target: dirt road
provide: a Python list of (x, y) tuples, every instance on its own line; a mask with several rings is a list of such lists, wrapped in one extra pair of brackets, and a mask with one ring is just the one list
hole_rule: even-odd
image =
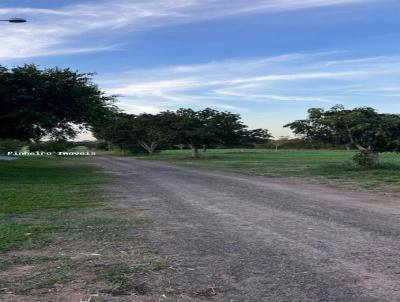
[(277, 180), (224, 173), (182, 169), (159, 163), (138, 161), (132, 159), (104, 157), (96, 159), (102, 167), (118, 174), (118, 181), (113, 188), (116, 198), (122, 198), (134, 206), (149, 208), (149, 217), (156, 222), (144, 233), (144, 244), (161, 254), (173, 256), (177, 263), (168, 279), (161, 282), (166, 291), (172, 291), (182, 296), (181, 301), (191, 301), (189, 297), (202, 301), (262, 302), (323, 301), (363, 302), (376, 301), (400, 301), (400, 198), (392, 195), (346, 192), (315, 185), (307, 185), (286, 180)]

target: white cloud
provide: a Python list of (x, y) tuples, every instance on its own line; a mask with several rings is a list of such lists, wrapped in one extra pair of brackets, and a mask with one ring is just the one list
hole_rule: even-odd
[[(305, 73), (283, 74), (269, 75), (254, 77), (240, 78), (231, 80), (225, 82), (228, 84), (240, 84), (247, 83), (254, 84), (259, 82), (284, 81), (309, 80), (307, 79), (327, 79), (342, 78), (355, 75), (364, 74), (364, 71), (346, 71), (342, 72), (325, 72)], [(217, 84), (219, 83), (215, 82)]]
[(154, 106), (142, 104), (132, 104), (128, 103), (120, 102), (119, 101), (118, 106), (125, 111), (133, 114), (150, 113), (157, 113), (163, 110), (161, 107)]
[[(204, 64), (181, 66), (172, 66), (156, 69), (138, 70), (117, 75), (113, 74), (104, 76), (99, 79), (102, 86), (110, 93), (118, 93), (125, 104), (130, 104), (145, 109), (143, 106), (151, 106), (151, 112), (188, 106), (195, 108), (213, 107), (233, 111), (244, 112), (247, 106), (250, 112), (253, 104), (309, 104), (306, 106), (330, 106), (336, 103), (341, 103), (362, 101), (366, 102), (375, 100), (393, 100), (400, 92), (398, 88), (400, 72), (400, 61), (398, 56), (385, 56), (369, 58), (349, 58), (352, 54), (340, 52), (328, 52), (324, 53), (299, 53), (273, 57), (263, 58), (229, 60)], [(130, 108), (126, 107), (129, 112), (138, 112), (135, 107)]]
[(254, 101), (258, 102), (271, 101), (297, 102), (307, 102), (334, 103), (334, 100), (317, 97), (306, 97), (282, 95), (260, 94), (242, 93), (238, 93), (233, 91), (227, 90), (220, 90), (215, 92), (226, 99), (233, 97), (233, 98), (245, 101)]
[(151, 94), (160, 95), (167, 92), (174, 91), (185, 90), (189, 87), (192, 87), (197, 85), (196, 81), (189, 79), (174, 79), (172, 80), (166, 80), (145, 82), (130, 84), (120, 87), (114, 88), (109, 90), (110, 93), (119, 95), (123, 95), (127, 96), (134, 95), (138, 96)]
[(133, 1), (127, 0), (102, 0), (104, 1), (89, 2), (61, 7), (56, 9), (49, 9), (24, 7), (0, 8), (0, 18), (6, 18), (15, 16), (28, 18), (29, 22), (24, 24), (3, 24), (0, 33), (0, 59), (10, 59), (48, 55), (106, 50), (112, 48), (115, 43), (114, 37), (129, 31), (141, 31), (159, 27), (200, 21), (210, 19), (242, 14), (295, 10), (316, 7), (353, 4), (379, 1), (377, 0), (255, 0), (251, 1), (233, 0), (144, 0)]

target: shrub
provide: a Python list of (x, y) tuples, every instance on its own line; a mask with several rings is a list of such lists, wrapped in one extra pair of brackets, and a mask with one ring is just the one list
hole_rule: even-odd
[(7, 152), (14, 152), (18, 151), (24, 146), (24, 142), (18, 141), (19, 140), (7, 139), (2, 139), (4, 140), (0, 140), (0, 154), (4, 154), (3, 155), (7, 154)]

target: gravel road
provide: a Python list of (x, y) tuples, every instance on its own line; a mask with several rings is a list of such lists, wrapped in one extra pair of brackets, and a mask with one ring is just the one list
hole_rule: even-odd
[(125, 199), (131, 205), (149, 209), (149, 216), (156, 222), (144, 231), (144, 244), (162, 255), (173, 256), (177, 263), (173, 274), (163, 281), (162, 286), (181, 295), (181, 301), (284, 302), (333, 301), (353, 302), (388, 301), (400, 301), (400, 196), (346, 191), (288, 180), (246, 176), (230, 173), (185, 169), (159, 163), (134, 160), (129, 158), (100, 157), (96, 160), (102, 167), (118, 175), (118, 180), (113, 186), (115, 198)]

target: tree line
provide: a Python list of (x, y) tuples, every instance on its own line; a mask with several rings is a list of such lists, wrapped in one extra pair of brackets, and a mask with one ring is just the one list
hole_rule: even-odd
[[(188, 145), (194, 158), (199, 158), (199, 149), (218, 146), (229, 147), (239, 146), (244, 147), (268, 142), (272, 137), (267, 129), (249, 129), (242, 121), (240, 115), (208, 108), (196, 111), (192, 109), (182, 108), (175, 111), (166, 111), (156, 114), (144, 114), (134, 115), (121, 112), (115, 105), (116, 96), (108, 95), (93, 82), (93, 75), (67, 69), (55, 68), (41, 69), (34, 64), (11, 68), (0, 66), (0, 139), (36, 142), (45, 139), (63, 140), (75, 137), (79, 131), (86, 129), (92, 131), (97, 138), (122, 149), (133, 150), (140, 148), (152, 154), (165, 145)], [(295, 121), (284, 126), (290, 128), (294, 134), (311, 145), (326, 144), (353, 146), (359, 151), (354, 160), (363, 165), (370, 166), (377, 165), (380, 152), (400, 152), (400, 114), (390, 114), (378, 113), (375, 109), (368, 107), (349, 109), (337, 105), (328, 110), (317, 108), (308, 109), (308, 118)]]
[(143, 114), (137, 115), (122, 113), (118, 113), (113, 115), (101, 125), (95, 125), (92, 129), (93, 134), (97, 139), (106, 141), (122, 149), (135, 151), (139, 146), (147, 151), (150, 155), (154, 154), (159, 147), (163, 145), (183, 145), (187, 146), (191, 149), (193, 158), (199, 158), (199, 149), (205, 150), (211, 146), (219, 146), (230, 147), (241, 146), (243, 147), (266, 142), (272, 137), (267, 129), (255, 129), (249, 130), (247, 126), (242, 123), (240, 115), (227, 112), (223, 112), (208, 108), (196, 111), (192, 109), (181, 108), (175, 111), (166, 111), (156, 114)]

